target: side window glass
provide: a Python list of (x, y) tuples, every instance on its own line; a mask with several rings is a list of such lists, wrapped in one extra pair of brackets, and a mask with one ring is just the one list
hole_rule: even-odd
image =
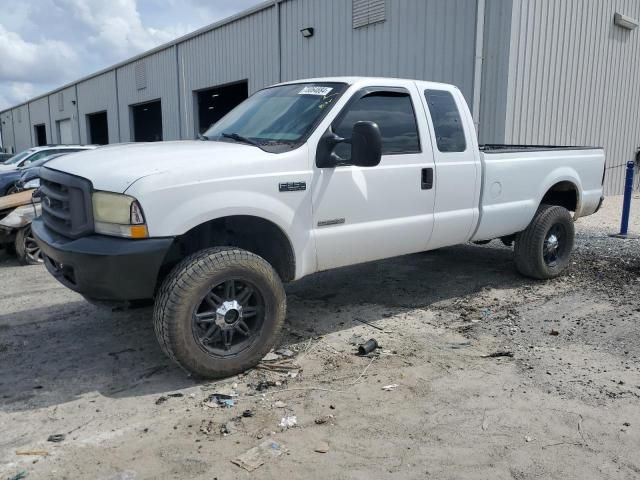
[[(382, 138), (382, 155), (413, 153), (420, 153), (420, 147), (417, 124), (411, 99), (408, 93), (394, 92), (376, 92), (364, 96), (347, 106), (348, 110), (342, 113), (333, 127), (335, 133), (344, 138), (351, 138), (353, 125), (359, 121), (373, 121), (379, 126)], [(349, 161), (351, 157), (351, 146), (344, 143), (336, 146), (335, 153), (345, 161)]]
[(440, 152), (462, 152), (466, 150), (466, 143), (464, 129), (462, 125), (461, 118), (454, 99), (450, 92), (438, 90), (425, 90), (425, 96), (435, 131), (437, 147)]

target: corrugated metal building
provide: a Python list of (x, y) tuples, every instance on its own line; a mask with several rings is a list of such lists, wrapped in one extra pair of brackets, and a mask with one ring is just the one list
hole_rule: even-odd
[[(144, 140), (191, 139), (217, 118), (215, 111), (223, 113), (248, 94), (273, 83), (307, 77), (335, 75), (366, 75), (404, 77), (446, 82), (458, 85), (472, 107), (482, 143), (566, 144), (605, 146), (608, 157), (606, 193), (621, 193), (625, 162), (633, 158), (640, 144), (640, 88), (633, 83), (640, 75), (640, 29), (631, 28), (640, 16), (640, 1), (628, 0), (273, 0), (0, 113), (4, 149), (18, 151), (39, 143), (109, 143)], [(617, 12), (631, 18), (626, 28), (613, 21)]]

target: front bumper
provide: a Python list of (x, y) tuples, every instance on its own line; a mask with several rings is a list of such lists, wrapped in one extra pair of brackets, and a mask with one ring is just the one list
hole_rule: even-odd
[(32, 230), (36, 240), (42, 251), (46, 268), (57, 280), (67, 287), (93, 300), (106, 301), (127, 301), (153, 298), (159, 272), (167, 252), (171, 246), (174, 238), (160, 238), (140, 240), (131, 240), (98, 235), (91, 235), (75, 239), (60, 236), (46, 227), (41, 219), (35, 219), (32, 224)]

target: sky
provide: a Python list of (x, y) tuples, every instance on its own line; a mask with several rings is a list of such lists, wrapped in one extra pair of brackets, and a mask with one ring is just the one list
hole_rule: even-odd
[(0, 110), (4, 109), (126, 59), (137, 54), (262, 2), (264, 0), (0, 0)]

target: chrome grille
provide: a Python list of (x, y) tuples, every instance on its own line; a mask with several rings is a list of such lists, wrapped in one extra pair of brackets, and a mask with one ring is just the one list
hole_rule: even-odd
[(93, 232), (93, 222), (91, 198), (91, 184), (88, 180), (58, 171), (43, 168), (41, 172), (41, 181), (40, 190), (42, 198), (42, 217), (46, 226), (52, 230), (67, 237), (76, 238)]

